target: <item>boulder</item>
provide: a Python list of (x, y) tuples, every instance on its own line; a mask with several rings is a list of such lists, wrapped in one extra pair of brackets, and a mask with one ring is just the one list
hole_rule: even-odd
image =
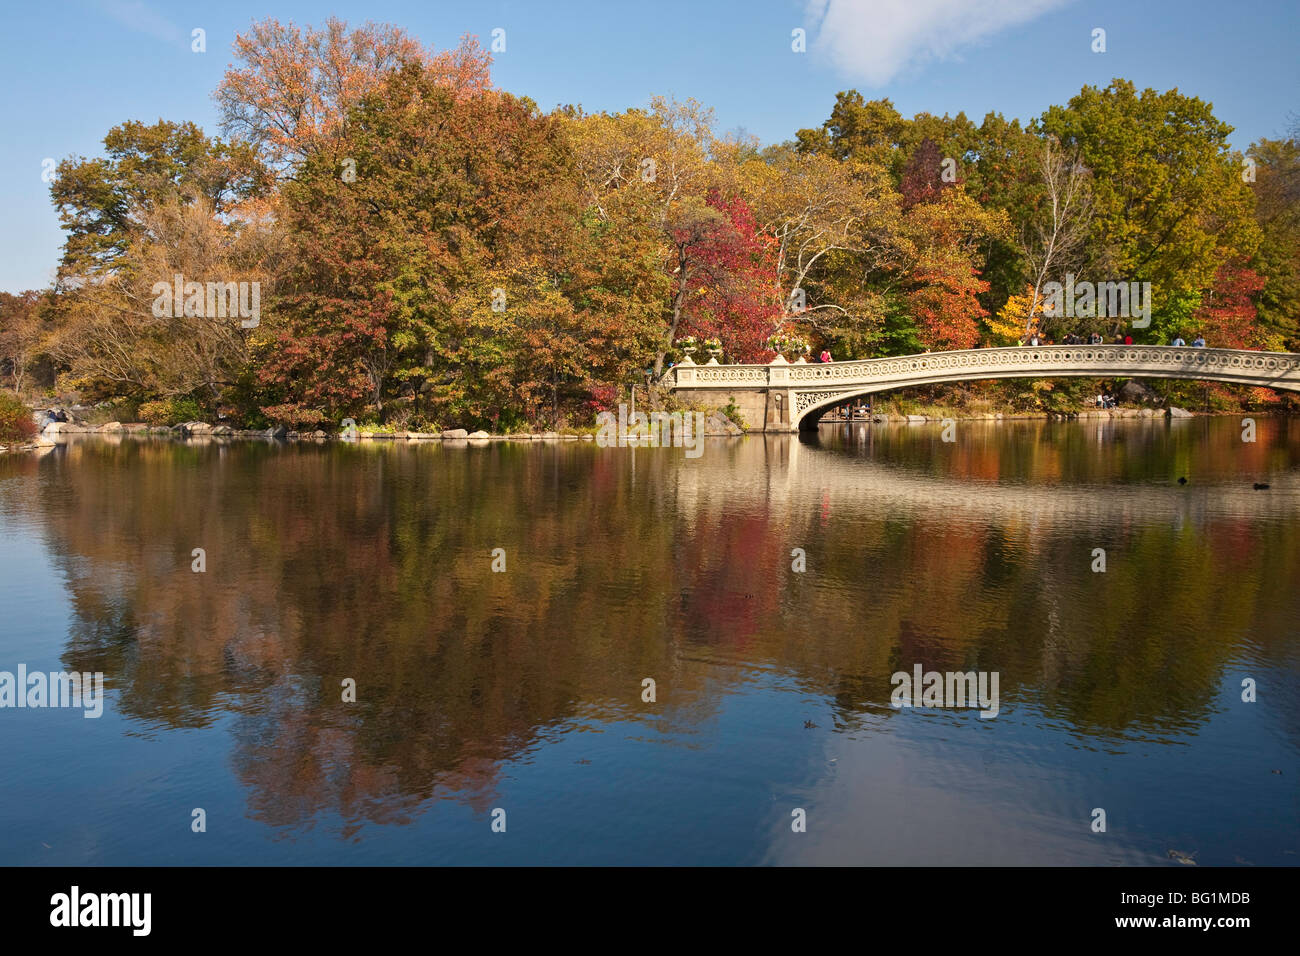
[(927, 416), (921, 415), (914, 415), (910, 414), (906, 416), (906, 420), (910, 423), (924, 423), (928, 421)]
[(227, 425), (219, 425), (212, 428), (211, 434), (219, 436), (230, 436), (235, 434), (235, 429)]
[(1191, 418), (1195, 417), (1192, 413), (1180, 408), (1171, 406), (1168, 410), (1168, 414), (1170, 418)]
[(287, 429), (283, 426), (274, 426), (267, 429), (264, 433), (266, 437), (276, 439), (285, 439), (289, 433)]
[(705, 436), (710, 437), (730, 437), (744, 435), (743, 430), (729, 419), (726, 415), (720, 412), (713, 412), (706, 417), (705, 426)]
[(124, 430), (122, 423), (114, 421), (100, 426), (99, 431), (102, 432), (120, 432)]
[(539, 437), (544, 440), (558, 440), (560, 437), (558, 433), (553, 431), (546, 431), (548, 432), (541, 433)]
[(468, 434), (467, 437), (471, 439), (487, 439), (490, 437), (488, 433), (482, 430), (477, 430)]
[(316, 439), (324, 439), (328, 437), (325, 431), (320, 429), (317, 429), (312, 433), (312, 437)]
[(179, 427), (183, 434), (193, 436), (200, 436), (213, 434), (213, 426), (203, 422), (193, 421), (184, 423)]
[(442, 431), (441, 436), (444, 439), (466, 439), (469, 435), (468, 430), (461, 428), (454, 429), (446, 429)]
[(1118, 397), (1120, 401), (1135, 403), (1154, 401), (1158, 396), (1138, 380), (1129, 380), (1118, 390)]
[(590, 434), (584, 434), (580, 436), (582, 441), (594, 441), (594, 435)]

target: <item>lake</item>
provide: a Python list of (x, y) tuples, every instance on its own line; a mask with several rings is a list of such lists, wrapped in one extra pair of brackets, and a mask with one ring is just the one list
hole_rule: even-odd
[[(599, 448), (588, 442), (217, 443), (85, 436), (42, 454), (0, 456), (0, 671), (103, 673), (103, 716), (88, 720), (78, 708), (0, 708), (0, 862), (7, 864), (1009, 864), (1298, 865), (1300, 855), (1300, 421), (1261, 418), (1251, 443), (1234, 417), (1181, 421), (959, 422), (953, 443), (934, 425), (823, 425), (816, 435), (709, 439), (699, 459), (672, 448)], [(896, 706), (898, 680), (920, 672), (996, 674), (997, 707)]]

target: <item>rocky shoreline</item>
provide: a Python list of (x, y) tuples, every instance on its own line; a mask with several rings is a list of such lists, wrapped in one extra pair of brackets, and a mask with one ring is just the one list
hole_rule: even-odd
[[(171, 426), (153, 426), (143, 423), (110, 422), (100, 426), (76, 421), (54, 421), (47, 424), (33, 442), (0, 444), (0, 451), (28, 450), (57, 444), (56, 437), (69, 435), (146, 436), (176, 439), (203, 439), (303, 441), (327, 442), (348, 440), (340, 432), (296, 431), (281, 426), (260, 430), (236, 429), (230, 426), (193, 421)], [(356, 430), (355, 437), (358, 441), (402, 441), (406, 442), (441, 441), (473, 443), (543, 441), (568, 442), (595, 441), (594, 433), (562, 433), (553, 431), (504, 434), (493, 434), (480, 430), (471, 432), (461, 427), (437, 432)], [(745, 434), (744, 430), (720, 413), (712, 413), (706, 419), (704, 437), (735, 437)]]
[[(186, 440), (199, 439), (301, 441), (324, 442), (347, 440), (339, 433), (328, 433), (322, 430), (298, 431), (277, 427), (260, 430), (248, 430), (194, 421), (171, 426), (152, 426), (142, 423), (110, 422), (99, 426), (83, 422), (51, 422), (32, 442), (0, 443), (0, 453), (33, 450), (58, 444), (57, 435), (147, 436)], [(1098, 420), (1125, 419), (1185, 419), (1199, 416), (1180, 408), (1134, 408), (1090, 409), (1067, 413), (1045, 412), (1023, 413), (953, 413), (945, 416), (889, 413), (876, 413), (864, 419), (854, 419), (852, 423), (901, 424), (941, 423), (947, 419), (966, 421)], [(492, 434), (482, 430), (448, 429), (437, 432), (396, 431), (386, 432), (358, 429), (356, 441), (429, 442), (437, 441), (480, 445), (495, 442), (591, 442), (596, 439), (593, 433), (570, 434), (552, 431), (508, 434)], [(705, 437), (738, 437), (749, 433), (720, 413), (711, 413), (706, 420)], [(845, 419), (823, 419), (823, 424), (844, 424)]]

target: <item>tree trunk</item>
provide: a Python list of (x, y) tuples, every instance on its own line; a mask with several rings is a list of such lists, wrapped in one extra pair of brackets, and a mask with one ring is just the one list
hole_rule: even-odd
[(666, 346), (661, 348), (656, 354), (654, 366), (654, 379), (658, 380), (662, 374), (664, 359), (675, 338), (682, 316), (683, 308), (687, 297), (689, 282), (686, 266), (687, 262), (685, 254), (680, 254), (679, 259), (679, 284), (673, 300), (672, 316), (668, 332)]

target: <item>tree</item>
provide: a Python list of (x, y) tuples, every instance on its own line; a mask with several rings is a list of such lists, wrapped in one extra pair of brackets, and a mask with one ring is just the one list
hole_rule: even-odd
[(1032, 221), (1025, 224), (1021, 234), (1021, 249), (1032, 280), (1032, 294), (1025, 316), (1024, 334), (1028, 335), (1042, 314), (1043, 287), (1052, 275), (1060, 274), (1074, 262), (1089, 233), (1092, 217), (1092, 202), (1089, 173), (1077, 159), (1065, 154), (1054, 137), (1049, 134), (1042, 139), (1038, 157), (1038, 167), (1044, 194), (1040, 209)]
[(1009, 121), (996, 112), (989, 112), (972, 135), (972, 145), (961, 167), (967, 193), (985, 208), (1005, 211), (1012, 226), (1006, 236), (989, 238), (984, 246), (982, 274), (991, 287), (983, 302), (991, 310), (1024, 287), (1028, 270), (1023, 251), (1023, 240), (1033, 221), (1040, 216), (1044, 204), (1042, 175), (1039, 166), (1042, 145), (1040, 137), (1021, 127), (1018, 120)]
[(899, 205), (883, 167), (865, 162), (836, 160), (824, 155), (800, 153), (788, 147), (776, 147), (740, 165), (736, 177), (740, 191), (752, 207), (760, 231), (774, 240), (774, 297), (780, 308), (773, 317), (778, 324), (795, 320), (823, 334), (861, 315), (864, 276), (888, 267), (898, 260)]
[(1219, 347), (1244, 349), (1259, 348), (1280, 348), (1279, 343), (1270, 341), (1257, 322), (1257, 311), (1253, 299), (1265, 285), (1265, 279), (1240, 261), (1220, 265), (1213, 287), (1204, 296), (1192, 320), (1196, 329), (1206, 335), (1208, 341)]
[(937, 145), (933, 140), (927, 137), (918, 146), (909, 157), (902, 176), (900, 188), (904, 211), (921, 202), (933, 202), (946, 183), (941, 179), (943, 158)]
[(30, 382), (30, 374), (42, 347), (45, 331), (41, 315), (44, 293), (33, 289), (16, 295), (0, 292), (0, 370), (8, 374), (13, 391), (21, 395)]
[(434, 83), (460, 95), (471, 96), (490, 88), (490, 57), (471, 36), (465, 36), (455, 50), (438, 52), (427, 49), (400, 27), (370, 23), (350, 31), (346, 22), (331, 16), (321, 28), (283, 24), (271, 17), (253, 24), (247, 32), (236, 36), (234, 50), (242, 65), (229, 67), (215, 94), (223, 119), (222, 130), (256, 146), (270, 166), (287, 175), (313, 153), (323, 150), (336, 162), (345, 158), (339, 149), (345, 139), (348, 111), (381, 85), (388, 73), (409, 63), (421, 64)]
[[(123, 268), (90, 277), (59, 295), (55, 312), (57, 322), (48, 344), (49, 353), (67, 367), (74, 381), (96, 394), (175, 397), (197, 393), (209, 407), (215, 406), (225, 390), (235, 385), (247, 368), (251, 335), (239, 307), (251, 306), (256, 292), (259, 324), (262, 294), (271, 295), (277, 262), (279, 234), (266, 223), (248, 223), (219, 216), (210, 205), (173, 198), (131, 213), (142, 232), (122, 254)], [(213, 290), (215, 282), (234, 289), (234, 297)], [(179, 302), (173, 296), (177, 275), (185, 293)], [(191, 282), (200, 290), (197, 299), (190, 299)], [(160, 304), (159, 287), (167, 290)]]
[(803, 152), (824, 154), (840, 160), (854, 158), (889, 167), (896, 157), (898, 148), (903, 142), (908, 121), (899, 114), (889, 98), (867, 102), (857, 90), (838, 92), (830, 117), (819, 130), (803, 129), (797, 132), (798, 149)]
[(1220, 263), (1232, 258), (1252, 256), (1260, 238), (1252, 213), (1252, 197), (1241, 176), (1241, 160), (1229, 152), (1227, 138), (1232, 129), (1214, 117), (1211, 104), (1172, 90), (1161, 93), (1148, 89), (1139, 93), (1131, 82), (1115, 78), (1107, 88), (1086, 87), (1064, 107), (1051, 106), (1041, 119), (1042, 130), (1056, 137), (1067, 154), (1075, 156), (1092, 172), (1093, 216), (1088, 250), (1093, 269), (1113, 272), (1096, 278), (1152, 282), (1154, 303), (1151, 335), (1165, 337), (1187, 318), (1201, 290), (1211, 286)]
[[(547, 322), (570, 323), (574, 314), (566, 298), (569, 270), (560, 256), (577, 221), (577, 182), (559, 119), (541, 116), (532, 102), (491, 90), (467, 97), (447, 88), (437, 72), (412, 61), (395, 72), (348, 117), (343, 144), (356, 163), (356, 176), (345, 180), (323, 152), (310, 156), (285, 192), (284, 223), (292, 239), (292, 262), (276, 302), (276, 341), (265, 353), (262, 377), (280, 404), (295, 404), (337, 415), (385, 414), (385, 401), (403, 392), (428, 395), (429, 412), (467, 423), (484, 423), (513, 395), (505, 383), (519, 376), (513, 397), (535, 412), (540, 358), (564, 351), (549, 339), (544, 350), (535, 337), (547, 335)], [(556, 365), (545, 375), (553, 389), (566, 370)], [(557, 334), (558, 342), (582, 337)]]
[(1004, 212), (983, 210), (961, 187), (943, 190), (936, 201), (919, 203), (910, 209), (904, 219), (904, 232), (911, 249), (904, 274), (908, 302), (914, 314), (921, 341), (930, 349), (970, 348), (979, 341), (979, 320), (988, 315), (977, 297), (988, 291), (988, 283), (978, 275), (978, 250), (987, 237), (1004, 235), (1009, 226)]
[(634, 109), (618, 115), (569, 113), (569, 132), (583, 189), (593, 214), (622, 234), (642, 231), (653, 236), (659, 247), (659, 268), (666, 279), (651, 363), (654, 378), (662, 373), (666, 356), (682, 330), (701, 289), (720, 289), (726, 281), (724, 262), (741, 254), (723, 249), (745, 244), (730, 215), (716, 201), (728, 184), (730, 170), (710, 161), (718, 146), (712, 130), (713, 113), (694, 100), (679, 102), (654, 96), (649, 112)]
[(193, 124), (161, 121), (151, 126), (132, 121), (111, 130), (105, 138), (107, 158), (64, 160), (51, 190), (67, 235), (51, 315), (48, 353), (69, 371), (74, 381), (94, 394), (183, 395), (202, 388), (210, 403), (235, 380), (246, 362), (246, 337), (238, 315), (214, 315), (180, 306), (163, 315), (155, 312), (156, 283), (172, 286), (178, 273), (185, 282), (270, 282), (263, 260), (269, 257), (270, 179), (250, 149), (207, 137)]
[[(673, 336), (684, 333), (704, 337), (719, 337), (725, 351), (740, 361), (758, 361), (767, 351), (766, 343), (784, 312), (773, 294), (776, 265), (771, 237), (762, 235), (747, 204), (737, 196), (727, 200), (715, 189), (708, 198), (708, 206), (721, 215), (702, 221), (699, 245), (690, 249), (682, 248), (678, 286), (683, 292), (681, 319)], [(696, 235), (689, 227), (676, 233), (680, 242), (692, 241)]]
[(991, 343), (996, 346), (1014, 345), (1025, 339), (1027, 329), (1031, 329), (1041, 321), (1041, 297), (1036, 295), (1036, 291), (1033, 286), (1027, 286), (1023, 295), (1009, 297), (1005, 304), (995, 318), (990, 318), (987, 323), (991, 334)]
[(1300, 132), (1294, 131), (1286, 140), (1262, 140), (1251, 147), (1250, 154), (1256, 164), (1256, 220), (1262, 233), (1254, 267), (1266, 282), (1258, 297), (1258, 320), (1269, 340), (1290, 351), (1300, 351)]
[(160, 121), (151, 125), (131, 120), (110, 130), (104, 139), (105, 158), (69, 158), (60, 163), (50, 191), (66, 235), (60, 268), (60, 282), (76, 284), (124, 266), (124, 256), (129, 246), (146, 235), (140, 215), (162, 203), (177, 201), (205, 204), (218, 216), (234, 213), (240, 204), (268, 193), (271, 182), (250, 148), (207, 137), (195, 123)]

